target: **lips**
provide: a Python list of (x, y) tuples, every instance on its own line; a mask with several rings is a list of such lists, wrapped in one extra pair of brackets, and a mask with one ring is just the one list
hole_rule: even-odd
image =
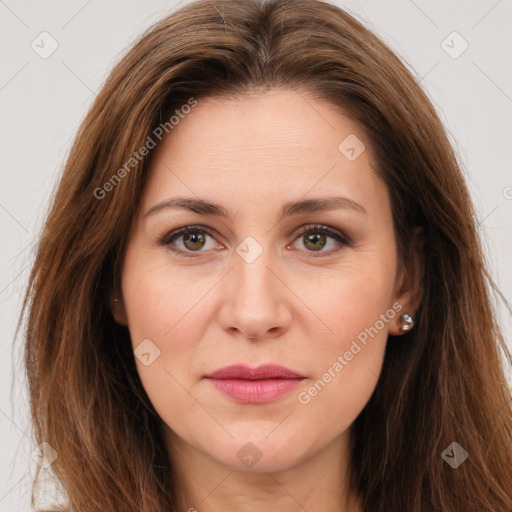
[(293, 390), (305, 377), (287, 368), (277, 365), (264, 365), (254, 368), (243, 365), (233, 365), (218, 370), (204, 377), (219, 391), (238, 402), (249, 404), (259, 404), (272, 402)]
[(218, 370), (206, 376), (207, 378), (218, 379), (241, 379), (250, 380), (273, 379), (285, 379), (304, 378), (303, 376), (282, 366), (276, 365), (262, 365), (253, 369), (244, 365), (233, 365)]

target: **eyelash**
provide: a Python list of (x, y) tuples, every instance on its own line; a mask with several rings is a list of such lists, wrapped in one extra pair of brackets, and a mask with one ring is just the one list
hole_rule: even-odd
[[(158, 238), (157, 245), (162, 246), (166, 246), (176, 254), (188, 257), (198, 257), (190, 253), (200, 253), (205, 251), (185, 251), (178, 249), (169, 247), (173, 241), (183, 235), (190, 233), (205, 233), (212, 238), (215, 238), (210, 229), (203, 226), (197, 225), (195, 226), (186, 226), (164, 234)], [(311, 232), (325, 234), (334, 239), (340, 245), (344, 247), (351, 245), (351, 240), (337, 231), (332, 229), (327, 226), (317, 224), (315, 225), (308, 225), (301, 227), (295, 236), (295, 240), (306, 233)], [(313, 254), (306, 256), (314, 258), (324, 256), (329, 256), (335, 252), (337, 252), (342, 249), (337, 249), (329, 251), (317, 251), (320, 256), (314, 254), (315, 251), (305, 251)]]

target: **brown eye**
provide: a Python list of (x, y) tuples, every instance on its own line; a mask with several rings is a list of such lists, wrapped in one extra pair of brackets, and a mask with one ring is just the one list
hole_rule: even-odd
[(311, 250), (316, 251), (323, 249), (327, 243), (326, 239), (326, 235), (323, 233), (319, 234), (318, 232), (314, 234), (306, 234), (303, 236), (303, 240), (306, 247)]
[[(160, 245), (167, 246), (175, 253), (186, 256), (202, 253), (217, 246), (214, 242), (212, 234), (204, 228), (192, 226), (186, 226), (186, 227), (170, 232), (159, 239), (158, 244)], [(208, 248), (208, 238), (211, 238), (210, 246)]]
[[(321, 225), (316, 225), (312, 226), (303, 226), (296, 235), (306, 249), (305, 252), (307, 257), (317, 257), (317, 254), (306, 254), (309, 253), (318, 253), (318, 256), (328, 256), (340, 250), (344, 247), (349, 246), (350, 242), (349, 238), (345, 236), (341, 233), (325, 226)], [(322, 250), (331, 243), (332, 248), (329, 250)]]
[(183, 239), (183, 243), (186, 248), (192, 250), (196, 250), (200, 249), (204, 246), (205, 242), (205, 237), (203, 233), (196, 231), (198, 232), (193, 232), (182, 235)]

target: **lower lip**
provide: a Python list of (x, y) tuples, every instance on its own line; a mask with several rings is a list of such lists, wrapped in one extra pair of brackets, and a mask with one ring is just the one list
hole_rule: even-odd
[(303, 379), (302, 378), (290, 379), (269, 379), (255, 380), (233, 379), (215, 379), (207, 378), (217, 389), (226, 395), (241, 403), (254, 404), (268, 403), (276, 400), (296, 388)]

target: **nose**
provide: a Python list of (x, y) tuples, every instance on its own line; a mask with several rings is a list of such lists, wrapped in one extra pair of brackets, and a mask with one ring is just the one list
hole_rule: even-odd
[(222, 304), (220, 308), (219, 319), (222, 328), (232, 334), (239, 332), (244, 336), (251, 339), (261, 339), (280, 336), (290, 328), (292, 317), (290, 291), (285, 284), (284, 276), (280, 275), (279, 267), (271, 258), (268, 251), (264, 251), (255, 261), (249, 263), (237, 254), (233, 254), (233, 267), (224, 280), (222, 292)]

